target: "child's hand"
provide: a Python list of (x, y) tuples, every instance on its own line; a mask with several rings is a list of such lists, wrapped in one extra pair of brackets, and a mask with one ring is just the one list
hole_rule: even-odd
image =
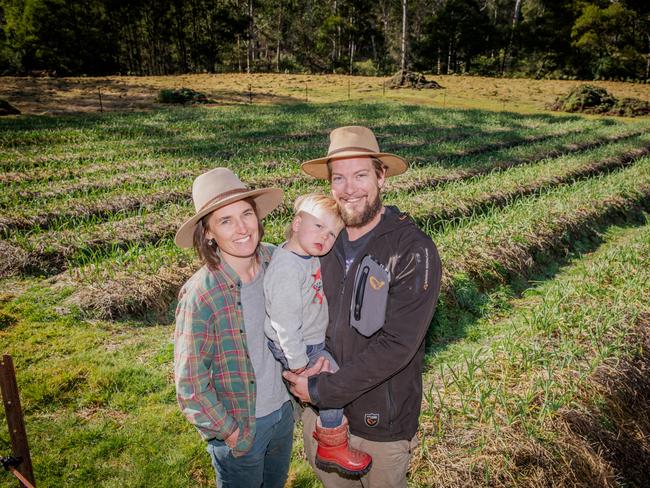
[(306, 366), (303, 366), (303, 367), (295, 369), (294, 369), (289, 370), (296, 374), (299, 374), (306, 370)]

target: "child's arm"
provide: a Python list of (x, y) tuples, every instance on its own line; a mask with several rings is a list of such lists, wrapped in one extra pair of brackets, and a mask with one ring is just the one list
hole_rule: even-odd
[(265, 275), (264, 287), (266, 300), (266, 312), (270, 319), (270, 325), (277, 336), (277, 340), (273, 339), (280, 347), (284, 353), (290, 369), (294, 371), (302, 371), (308, 363), (302, 328), (303, 324), (302, 293), (302, 273), (297, 269), (291, 266), (284, 267), (276, 266)]

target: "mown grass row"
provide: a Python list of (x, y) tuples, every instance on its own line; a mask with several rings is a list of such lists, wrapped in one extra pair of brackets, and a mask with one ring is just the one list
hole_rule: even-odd
[[(151, 150), (161, 146), (171, 148), (174, 144), (190, 141), (201, 142), (201, 146), (183, 148), (196, 154), (208, 148), (212, 153), (229, 152), (234, 148), (242, 150), (270, 147), (292, 150), (295, 146), (315, 148), (322, 145), (331, 127), (356, 124), (362, 119), (388, 135), (414, 134), (426, 136), (422, 142), (432, 140), (439, 142), (458, 138), (458, 130), (488, 137), (496, 133), (524, 134), (532, 130), (540, 133), (561, 125), (587, 128), (615, 124), (609, 121), (591, 121), (572, 116), (524, 116), (513, 114), (460, 110), (432, 110), (426, 107), (406, 107), (391, 102), (340, 106), (339, 104), (281, 106), (237, 107), (178, 109), (161, 110), (153, 114), (104, 114), (62, 117), (32, 117), (6, 123), (0, 122), (0, 145), (6, 157), (0, 157), (0, 165), (6, 170), (36, 167), (59, 166), (66, 163), (56, 158), (48, 160), (47, 156), (57, 156), (71, 144), (83, 152), (99, 145), (109, 148), (118, 148), (126, 141), (136, 141), (141, 150)], [(469, 136), (467, 145), (481, 144), (480, 139)], [(7, 157), (14, 151), (18, 158)]]
[[(252, 137), (243, 144), (237, 142), (237, 131), (227, 131), (221, 123), (211, 138), (209, 121), (196, 126), (197, 133), (188, 135), (183, 139), (185, 151), (177, 155), (167, 150), (168, 137), (158, 142), (133, 139), (130, 129), (125, 132), (125, 139), (112, 145), (92, 144), (92, 152), (88, 155), (83, 147), (67, 145), (68, 157), (52, 156), (51, 160), (44, 154), (29, 155), (24, 162), (11, 160), (19, 169), (29, 162), (35, 164), (40, 161), (40, 169), (33, 171), (5, 171), (0, 180), (13, 186), (17, 192), (28, 190), (31, 182), (52, 182), (94, 176), (108, 181), (111, 175), (131, 174), (137, 180), (144, 166), (153, 180), (155, 170), (178, 171), (183, 160), (188, 160), (188, 166), (198, 170), (217, 165), (231, 166), (237, 172), (250, 163), (263, 169), (272, 167), (275, 173), (284, 170), (285, 176), (291, 176), (298, 162), (319, 155), (326, 145), (326, 136), (318, 143), (310, 141), (302, 146), (287, 135), (285, 147), (269, 146), (264, 138)], [(592, 131), (615, 134), (621, 130), (639, 130), (646, 126), (638, 124), (629, 127), (604, 121), (590, 121), (567, 118), (553, 124), (543, 123), (536, 118), (521, 124), (511, 117), (490, 117), (485, 120), (495, 125), (473, 126), (454, 113), (431, 116), (432, 111), (422, 112), (438, 123), (428, 129), (428, 134), (413, 141), (412, 123), (391, 124), (384, 121), (374, 128), (382, 139), (382, 129), (396, 134), (386, 141), (386, 150), (397, 149), (406, 157), (420, 164), (430, 164), (431, 159), (462, 158), (508, 147), (544, 141), (555, 136), (586, 134)], [(459, 139), (456, 133), (459, 127), (473, 127), (473, 136)], [(197, 145), (208, 145), (211, 150), (203, 154), (192, 154)], [(292, 164), (268, 160), (268, 155), (279, 156)], [(71, 181), (69, 185), (63, 184), (57, 185), (63, 193), (65, 188), (80, 183)], [(231, 148), (225, 153), (214, 146), (220, 144)], [(157, 123), (163, 124), (168, 119), (160, 118)], [(448, 144), (443, 143), (445, 138), (453, 140)], [(473, 118), (464, 112), (464, 118)], [(285, 126), (276, 126), (279, 132)], [(52, 193), (53, 189), (49, 187), (46, 193)], [(442, 130), (444, 137), (437, 135)], [(172, 120), (172, 125), (180, 122)]]
[[(188, 187), (183, 194), (182, 186), (190, 187), (180, 173), (181, 178), (170, 181), (160, 181), (156, 184), (152, 182), (151, 188), (166, 188), (170, 190), (166, 196), (162, 190), (156, 194), (148, 194), (146, 185), (134, 184), (133, 186), (142, 196), (140, 206), (136, 197), (130, 194), (122, 195), (123, 189), (109, 185), (100, 184), (98, 189), (83, 197), (75, 197), (74, 194), (52, 199), (43, 204), (39, 199), (32, 199), (33, 205), (23, 205), (11, 206), (0, 219), (0, 236), (15, 231), (25, 231), (35, 227), (42, 229), (65, 226), (67, 221), (73, 220), (77, 222), (91, 218), (105, 218), (116, 212), (127, 212), (143, 207), (149, 208), (156, 205), (191, 199)], [(463, 158), (464, 168), (455, 172), (444, 168), (434, 167), (431, 175), (428, 170), (422, 171), (415, 168), (405, 176), (389, 184), (388, 190), (408, 190), (415, 191), (440, 182), (468, 178), (491, 171), (540, 160), (549, 155), (555, 155), (573, 151), (582, 151), (606, 142), (613, 142), (638, 136), (638, 131), (629, 129), (616, 136), (604, 136), (598, 133), (590, 133), (580, 137), (578, 142), (571, 136), (553, 138), (553, 147), (537, 147), (533, 145), (522, 149), (518, 156), (508, 150), (494, 154), (489, 153), (477, 158)], [(268, 171), (264, 172), (265, 176), (260, 177), (256, 173), (240, 172), (242, 178), (254, 187), (272, 184), (291, 188), (295, 191), (302, 189), (312, 191), (322, 188), (322, 184), (304, 176), (295, 176), (300, 173), (296, 169), (288, 177), (274, 173), (271, 177)], [(33, 208), (38, 201), (39, 211), (37, 215)], [(5, 200), (14, 201), (11, 195), (6, 195)], [(581, 137), (587, 140), (580, 142)]]
[[(488, 206), (505, 205), (517, 198), (548, 188), (607, 171), (630, 163), (650, 151), (650, 134), (572, 155), (553, 159), (533, 165), (512, 168), (501, 173), (493, 173), (483, 177), (441, 186), (431, 191), (418, 193), (408, 200), (404, 211), (426, 212), (429, 221), (441, 221), (479, 213)], [(178, 227), (191, 213), (190, 206), (168, 205), (159, 210), (121, 219), (57, 231), (51, 231), (0, 241), (4, 258), (0, 271), (0, 277), (22, 272), (45, 274), (62, 271), (66, 266), (79, 266), (139, 243), (154, 243), (160, 240), (172, 237)], [(404, 193), (391, 192), (387, 196), (386, 203), (401, 204), (404, 200)], [(289, 208), (296, 193), (295, 189), (287, 193), (285, 208)]]
[[(577, 126), (573, 121), (567, 124), (569, 128), (555, 127), (555, 132), (538, 134), (537, 129), (528, 129), (524, 135), (510, 134), (504, 130), (490, 130), (491, 140), (486, 141), (485, 132), (480, 132), (475, 127), (474, 132), (462, 138), (451, 132), (446, 138), (453, 140), (451, 144), (440, 144), (445, 141), (437, 134), (442, 128), (432, 127), (428, 136), (405, 144), (387, 142), (382, 146), (385, 151), (397, 151), (417, 161), (425, 162), (431, 158), (440, 159), (475, 155), (519, 145), (543, 141), (555, 136), (572, 134), (588, 133), (594, 129), (603, 135), (608, 132), (615, 133), (620, 130), (640, 130), (637, 125), (627, 129), (625, 125), (616, 126), (584, 121)], [(71, 160), (55, 158), (56, 163), (65, 163), (63, 167), (52, 166), (34, 171), (9, 171), (0, 176), (0, 181), (17, 186), (17, 190), (34, 182), (59, 181), (65, 186), (62, 181), (93, 176), (105, 179), (110, 175), (122, 174), (126, 171), (134, 176), (146, 166), (152, 175), (152, 169), (165, 170), (171, 165), (170, 170), (179, 170), (178, 161), (168, 155), (161, 155), (153, 166), (141, 151), (130, 155), (131, 148), (122, 157), (112, 154), (108, 157), (103, 155), (109, 148), (102, 147), (101, 155), (94, 158), (76, 157)], [(226, 158), (216, 151), (201, 166), (220, 164), (232, 166), (233, 170), (239, 171), (243, 163), (249, 162), (270, 151), (272, 156), (281, 155), (284, 159), (288, 155), (299, 157), (293, 160), (308, 159), (315, 149), (326, 145), (328, 135), (324, 134), (320, 141), (304, 145), (296, 144), (289, 135), (284, 137), (292, 144), (286, 148), (261, 144), (255, 139), (249, 141), (242, 147), (237, 147), (237, 155), (233, 158)], [(400, 136), (394, 136), (396, 141), (410, 137), (409, 127), (405, 125)], [(374, 128), (381, 138), (382, 126)], [(189, 161), (189, 165), (196, 165), (196, 161)], [(105, 163), (98, 163), (96, 159), (105, 160)], [(263, 162), (262, 166), (267, 167), (269, 162)]]
[[(598, 228), (616, 217), (636, 212), (640, 206), (647, 206), (650, 195), (650, 158), (645, 157), (632, 166), (609, 175), (556, 188), (544, 193), (521, 199), (504, 209), (494, 209), (479, 217), (468, 217), (435, 230), (425, 210), (414, 211), (413, 215), (432, 235), (444, 259), (446, 272), (443, 279), (444, 300), (450, 303), (450, 310), (462, 303), (464, 294), (471, 293), (472, 288), (490, 287), (515, 275), (525, 275), (533, 268), (540, 254), (560, 254), (572, 246), (573, 240), (588, 236)], [(110, 259), (64, 273), (60, 280), (69, 284), (75, 289), (71, 302), (99, 316), (112, 317), (128, 314), (138, 314), (145, 310), (163, 312), (167, 311), (167, 306), (158, 302), (160, 296), (173, 297), (181, 283), (190, 275), (196, 264), (189, 261), (191, 253), (185, 255), (181, 265), (175, 266), (174, 261), (179, 252), (171, 242), (159, 246), (135, 246), (116, 259)], [(266, 223), (272, 242), (279, 242), (284, 223), (282, 219)], [(161, 289), (162, 280), (157, 280), (156, 271), (162, 265), (164, 273), (177, 277), (178, 281), (171, 284), (166, 292)], [(456, 318), (439, 313), (440, 325), (445, 328), (463, 326)], [(446, 330), (450, 335), (458, 332)]]
[(429, 357), (421, 423), (421, 447), (415, 457), (410, 477), (415, 486), (619, 486), (643, 486), (650, 474), (646, 459), (650, 441), (650, 354), (647, 349), (650, 344), (650, 288), (650, 225), (636, 228), (616, 229), (607, 234), (605, 243), (594, 253), (574, 263), (553, 279), (527, 291), (503, 317), (488, 317), (477, 321), (467, 332), (469, 338), (440, 349)]

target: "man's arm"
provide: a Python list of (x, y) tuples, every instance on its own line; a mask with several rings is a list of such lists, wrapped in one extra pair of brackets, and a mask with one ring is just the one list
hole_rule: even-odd
[[(313, 404), (321, 408), (341, 408), (366, 392), (385, 381), (405, 367), (417, 352), (427, 332), (439, 296), (441, 276), (441, 262), (436, 248), (431, 240), (416, 236), (413, 242), (399, 246), (411, 250), (402, 257), (396, 269), (396, 275), (391, 285), (385, 323), (382, 329), (378, 332), (369, 345), (352, 360), (345, 362), (335, 374), (322, 374), (310, 377), (308, 381), (308, 392)], [(297, 386), (302, 388), (303, 382), (298, 382)]]

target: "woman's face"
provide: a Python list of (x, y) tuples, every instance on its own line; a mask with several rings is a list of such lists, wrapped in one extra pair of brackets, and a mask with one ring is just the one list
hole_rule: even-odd
[(221, 252), (222, 256), (227, 262), (229, 258), (246, 258), (254, 255), (260, 239), (258, 218), (251, 204), (243, 199), (220, 208), (211, 213), (207, 220), (206, 238), (215, 240)]

